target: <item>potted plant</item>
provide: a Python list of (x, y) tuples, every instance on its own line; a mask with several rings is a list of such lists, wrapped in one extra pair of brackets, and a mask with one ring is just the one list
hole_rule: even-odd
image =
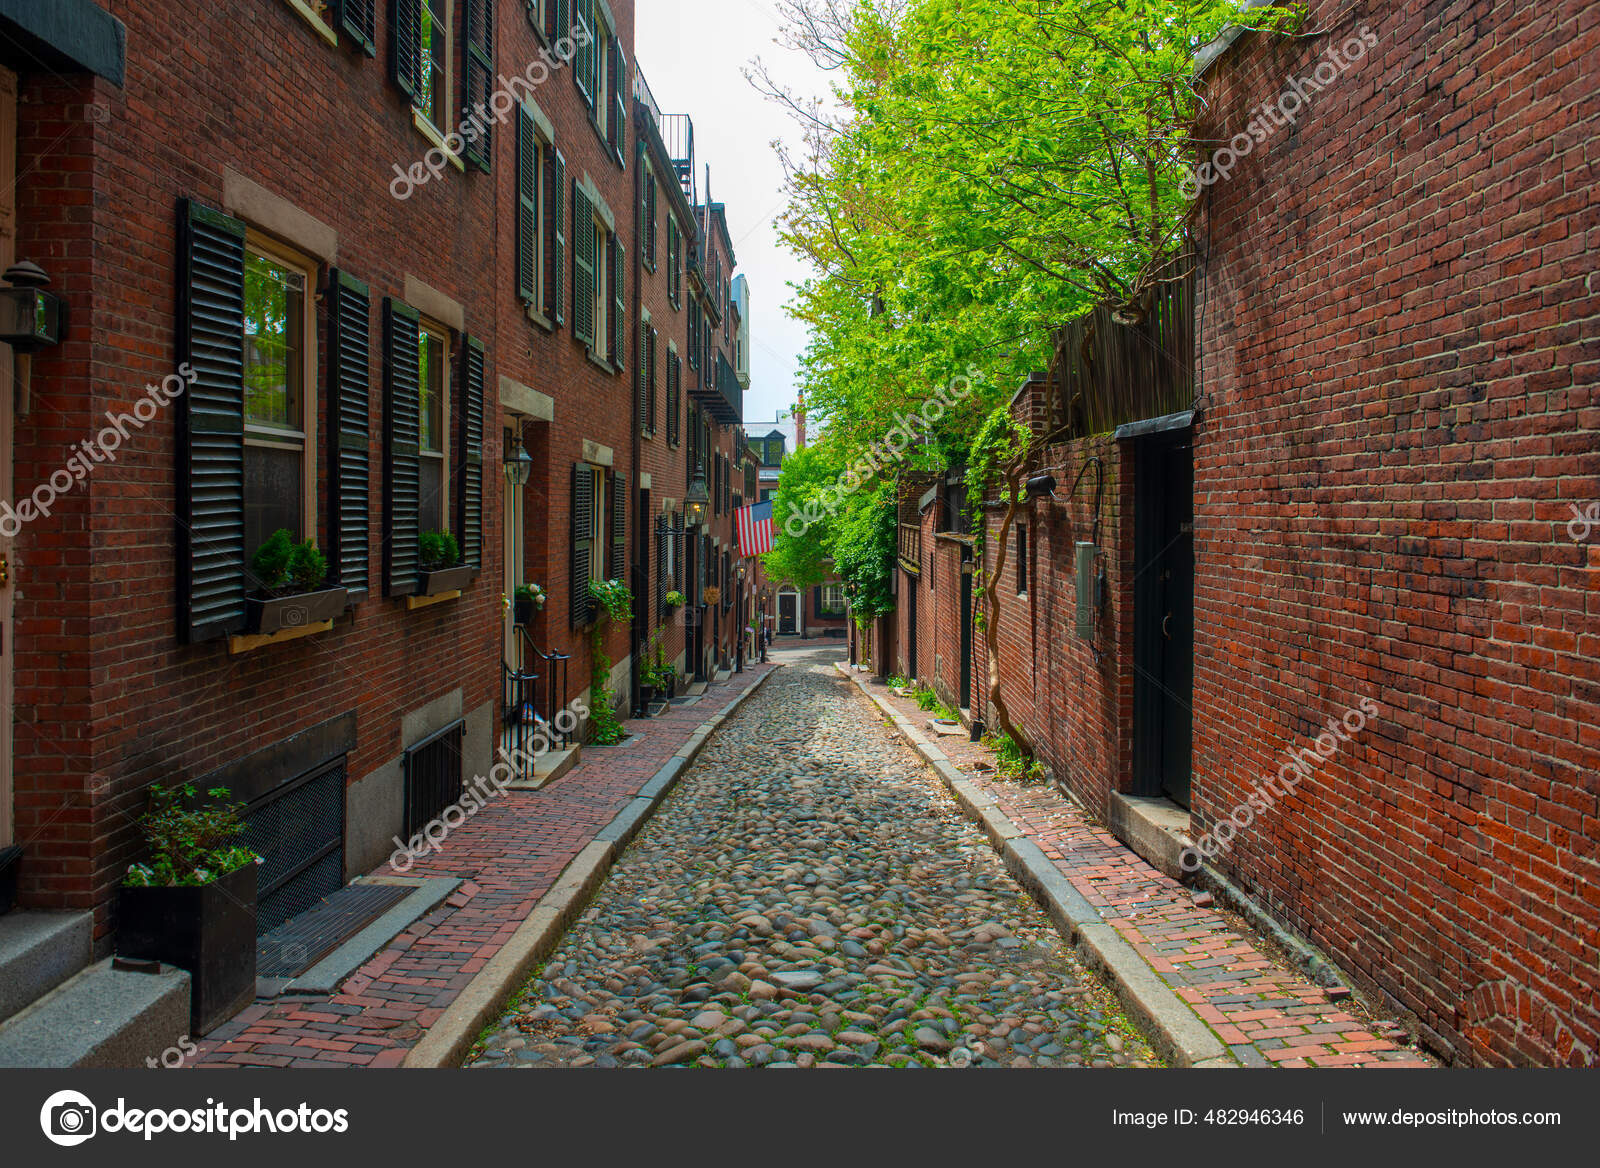
[(461, 590), (471, 583), (476, 571), (469, 565), (463, 564), (459, 546), (454, 536), (448, 531), (427, 530), (421, 534), (418, 541), (419, 566), (420, 570), (417, 595), (426, 597)]
[(257, 595), (247, 598), (248, 628), (252, 634), (271, 634), (332, 620), (346, 610), (349, 592), (343, 587), (324, 588), (328, 571), (326, 557), (311, 539), (296, 544), (287, 529), (277, 529), (257, 550), (251, 561), (252, 571), (260, 588)]
[(239, 804), (230, 802), (227, 788), (210, 789), (210, 803), (197, 803), (194, 787), (151, 787), (149, 808), (140, 822), (149, 857), (130, 866), (120, 891), (116, 951), (120, 957), (166, 963), (187, 970), (191, 976), (191, 1023), (193, 1035), (205, 1035), (255, 999), (257, 865), (258, 855), (238, 842), (245, 829)]
[(514, 591), (514, 622), (519, 625), (528, 626), (532, 624), (536, 613), (543, 610), (546, 598), (544, 591), (540, 586), (531, 584), (521, 584)]
[(719, 586), (708, 586), (704, 589), (703, 596), (703, 602), (706, 606), (713, 607), (719, 604), (721, 599), (721, 592)]
[(664, 599), (665, 604), (669, 611), (675, 611), (683, 607), (686, 602), (686, 598), (681, 591), (674, 590), (670, 590), (666, 592)]

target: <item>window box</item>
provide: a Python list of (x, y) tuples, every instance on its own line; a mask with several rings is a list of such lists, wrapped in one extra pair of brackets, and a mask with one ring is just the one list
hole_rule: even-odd
[(135, 960), (161, 961), (191, 973), (191, 1023), (194, 1036), (204, 1036), (253, 1002), (256, 994), (256, 936), (257, 864), (250, 863), (204, 886), (124, 887), (119, 892), (116, 955)]
[(348, 605), (348, 590), (342, 586), (300, 594), (268, 598), (252, 597), (248, 599), (248, 632), (252, 635), (272, 635), (288, 629), (310, 626), (334, 619), (343, 613)]
[(419, 573), (419, 580), (416, 596), (430, 597), (452, 592), (458, 592), (469, 586), (475, 578), (476, 569), (470, 565), (462, 565), (454, 567), (432, 571), (423, 571)]

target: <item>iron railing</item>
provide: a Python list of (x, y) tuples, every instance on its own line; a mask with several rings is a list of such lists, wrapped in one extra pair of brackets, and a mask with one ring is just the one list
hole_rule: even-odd
[[(503, 708), (502, 719), (505, 732), (505, 747), (520, 778), (531, 777), (537, 755), (548, 749), (562, 749), (570, 745), (574, 719), (559, 716), (567, 709), (567, 667), (571, 655), (541, 651), (525, 628), (516, 626), (516, 662), (504, 662)], [(547, 746), (534, 742), (541, 735)]]

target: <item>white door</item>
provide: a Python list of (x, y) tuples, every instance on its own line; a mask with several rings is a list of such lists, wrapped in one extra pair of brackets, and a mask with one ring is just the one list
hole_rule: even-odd
[[(0, 848), (14, 842), (12, 721), (14, 632), (13, 620), (12, 541), (0, 526)], [(15, 260), (16, 227), (15, 183), (16, 179), (17, 78), (14, 72), (0, 67), (0, 272)], [(0, 343), (0, 498), (13, 499), (13, 435), (15, 396), (12, 349)]]

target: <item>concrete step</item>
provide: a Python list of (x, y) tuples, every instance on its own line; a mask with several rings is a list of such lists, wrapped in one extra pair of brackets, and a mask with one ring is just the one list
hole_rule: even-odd
[(0, 1024), (86, 967), (92, 958), (93, 913), (41, 912), (17, 910), (0, 917)]
[(579, 764), (582, 750), (581, 744), (576, 744), (565, 749), (549, 751), (535, 759), (535, 771), (531, 777), (511, 782), (507, 786), (507, 790), (539, 790), (563, 777)]
[(685, 691), (685, 696), (692, 697), (696, 697), (704, 695), (707, 689), (707, 682), (694, 682), (687, 687)]
[(732, 675), (732, 671), (719, 669), (714, 674), (713, 681), (717, 683), (724, 683), (730, 679)]
[(84, 969), (0, 1026), (0, 1068), (145, 1068), (149, 1059), (161, 1060), (165, 1051), (178, 1047), (190, 1032), (190, 974), (166, 965), (156, 974), (115, 970), (110, 958)]

